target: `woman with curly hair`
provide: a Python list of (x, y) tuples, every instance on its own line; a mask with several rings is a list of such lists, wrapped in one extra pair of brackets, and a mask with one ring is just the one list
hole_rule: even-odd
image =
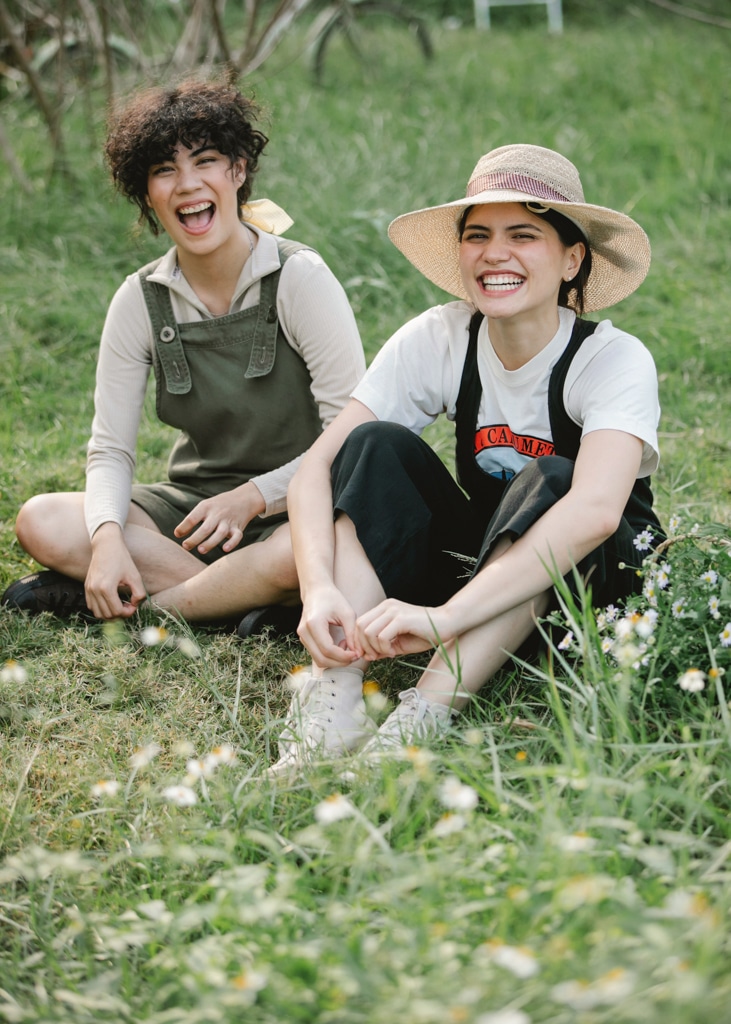
[[(35, 495), (21, 508), (15, 529), (23, 548), (47, 569), (11, 584), (2, 599), (6, 605), (29, 611), (90, 615), (104, 620), (132, 616), (145, 599), (190, 621), (236, 620), (253, 609), (297, 605), (298, 585), (286, 521), (286, 489), (302, 454), (343, 407), (365, 368), (358, 329), (344, 291), (318, 254), (302, 244), (276, 237), (292, 223), (283, 210), (267, 200), (250, 202), (253, 181), (267, 137), (256, 127), (258, 108), (232, 85), (189, 80), (176, 87), (145, 90), (135, 95), (112, 121), (104, 149), (114, 182), (156, 236), (163, 229), (173, 243), (167, 253), (128, 277), (112, 299), (101, 338), (85, 492)], [(150, 368), (156, 376), (156, 415), (179, 432), (168, 461), (168, 479), (154, 484), (133, 484), (138, 431)], [(242, 636), (252, 630), (251, 614), (241, 627)]]

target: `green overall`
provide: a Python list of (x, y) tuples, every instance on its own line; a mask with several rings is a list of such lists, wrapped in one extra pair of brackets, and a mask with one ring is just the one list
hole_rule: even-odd
[[(279, 326), (276, 301), (281, 269), (261, 279), (260, 305), (211, 319), (180, 324), (175, 321), (168, 287), (148, 280), (159, 260), (138, 271), (155, 339), (153, 364), (156, 380), (156, 409), (161, 421), (180, 430), (168, 461), (169, 482), (132, 487), (132, 500), (150, 515), (164, 535), (176, 540), (172, 531), (200, 500), (233, 489), (254, 477), (284, 465), (305, 451), (321, 433), (322, 423), (311, 390), (311, 378), (304, 360), (288, 343)], [(265, 518), (255, 517), (245, 531), (242, 545), (262, 539), (286, 520), (286, 512)], [(281, 263), (305, 245), (278, 238)], [(209, 563), (224, 554), (219, 546), (206, 556), (196, 555)]]

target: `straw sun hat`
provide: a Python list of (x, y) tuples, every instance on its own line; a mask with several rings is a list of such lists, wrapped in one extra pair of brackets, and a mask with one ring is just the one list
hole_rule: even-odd
[(460, 273), (458, 223), (467, 206), (501, 203), (532, 203), (558, 211), (580, 227), (589, 243), (592, 254), (592, 269), (584, 290), (584, 308), (587, 313), (613, 305), (633, 292), (645, 278), (650, 264), (650, 243), (643, 229), (627, 215), (607, 208), (586, 203), (578, 171), (570, 161), (554, 151), (542, 147), (519, 144), (498, 148), (481, 157), (470, 178), (465, 198), (398, 216), (388, 227), (389, 237), (407, 258), (430, 280), (449, 293), (467, 299)]

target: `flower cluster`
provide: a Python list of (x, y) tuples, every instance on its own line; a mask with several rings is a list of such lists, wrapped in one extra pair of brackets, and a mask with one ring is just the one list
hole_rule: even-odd
[[(596, 611), (596, 622), (601, 650), (611, 664), (627, 672), (646, 685), (668, 684), (690, 694), (698, 693), (723, 675), (725, 666), (731, 662), (731, 536), (722, 527), (691, 525), (686, 528), (678, 515), (670, 519), (668, 539), (646, 557), (640, 570), (641, 591), (618, 607), (613, 605)], [(575, 623), (562, 621), (567, 631), (557, 645), (559, 650), (576, 653)], [(644, 532), (635, 537), (635, 547), (643, 553), (649, 549), (650, 540)]]

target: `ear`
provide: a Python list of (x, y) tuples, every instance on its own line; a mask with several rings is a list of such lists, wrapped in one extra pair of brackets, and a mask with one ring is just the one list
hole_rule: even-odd
[(246, 180), (246, 170), (247, 162), (245, 158), (241, 158), (233, 164), (233, 174), (235, 183), (239, 186)]
[(562, 279), (566, 282), (571, 281), (578, 274), (586, 252), (586, 248), (583, 242), (576, 242), (567, 252), (567, 265)]

